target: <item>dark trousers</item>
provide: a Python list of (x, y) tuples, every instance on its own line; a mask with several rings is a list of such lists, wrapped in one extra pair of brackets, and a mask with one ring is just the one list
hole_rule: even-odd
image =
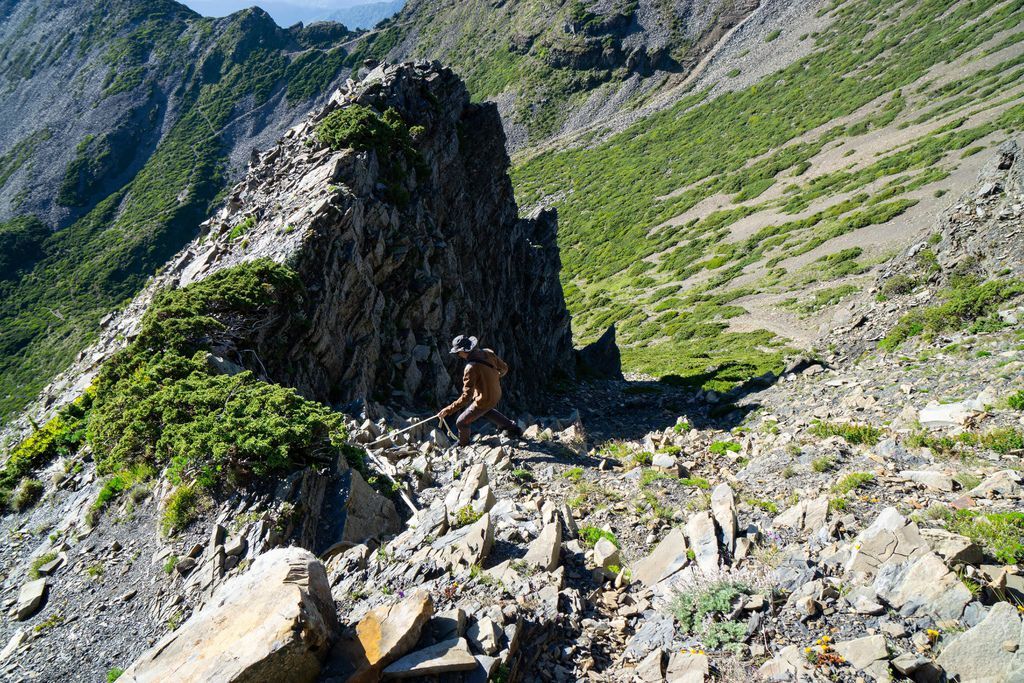
[(517, 425), (508, 418), (494, 408), (482, 409), (472, 404), (458, 416), (456, 423), (458, 430), (460, 447), (468, 445), (471, 432), (471, 424), (478, 419), (483, 418), (488, 420), (501, 430), (514, 433), (519, 431)]

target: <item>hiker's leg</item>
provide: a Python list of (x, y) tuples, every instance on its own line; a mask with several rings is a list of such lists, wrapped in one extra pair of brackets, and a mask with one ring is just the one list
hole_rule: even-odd
[(459, 446), (468, 446), (471, 433), (471, 424), (480, 417), (487, 412), (478, 408), (475, 404), (471, 404), (464, 412), (460, 414), (456, 422), (459, 436)]
[(522, 433), (519, 427), (511, 420), (495, 409), (491, 409), (482, 416), (491, 422), (502, 431), (515, 436), (521, 436)]

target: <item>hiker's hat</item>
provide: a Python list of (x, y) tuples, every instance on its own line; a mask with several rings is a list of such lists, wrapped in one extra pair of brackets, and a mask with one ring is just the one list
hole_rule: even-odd
[(477, 337), (463, 335), (459, 335), (453, 339), (450, 354), (456, 354), (460, 352), (469, 352), (473, 350), (477, 347), (478, 341)]

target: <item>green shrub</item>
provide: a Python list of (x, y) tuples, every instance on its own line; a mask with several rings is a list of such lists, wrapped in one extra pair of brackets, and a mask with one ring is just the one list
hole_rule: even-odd
[(107, 672), (106, 677), (107, 683), (113, 683), (118, 680), (123, 673), (124, 673), (124, 669), (118, 667), (114, 667)]
[[(388, 191), (388, 199), (402, 206), (408, 203), (409, 195), (404, 186), (406, 167), (413, 167), (424, 176), (428, 171), (419, 152), (415, 147), (412, 132), (399, 113), (391, 107), (382, 114), (370, 107), (353, 104), (333, 112), (317, 125), (316, 134), (320, 140), (334, 149), (351, 148), (362, 151), (373, 151), (377, 156)], [(423, 133), (421, 128), (417, 133), (421, 137)]]
[(631, 453), (623, 464), (628, 471), (637, 467), (649, 467), (653, 461), (653, 454), (647, 451), (638, 451), (640, 452)]
[(652, 469), (644, 469), (641, 474), (639, 485), (642, 489), (648, 487), (656, 481), (674, 479), (676, 479), (663, 472)]
[[(206, 489), (284, 473), (308, 463), (327, 463), (345, 451), (343, 417), (325, 406), (301, 397), (295, 390), (257, 380), (249, 371), (232, 376), (213, 373), (205, 361), (207, 349), (214, 344), (248, 345), (249, 336), (286, 318), (285, 312), (300, 310), (304, 291), (294, 272), (267, 260), (258, 260), (220, 271), (193, 285), (160, 294), (143, 317), (139, 337), (105, 364), (97, 381), (95, 401), (88, 422), (88, 436), (100, 473), (119, 475), (146, 466), (157, 472), (165, 467), (174, 484), (196, 484)], [(114, 480), (109, 491), (115, 495), (127, 489), (129, 482)]]
[(938, 295), (943, 301), (939, 304), (912, 310), (903, 316), (888, 334), (878, 344), (883, 351), (893, 351), (910, 338), (924, 334), (931, 335), (970, 328), (977, 331), (997, 329), (1003, 325), (996, 314), (1001, 304), (1024, 293), (1024, 282), (1016, 280), (996, 280), (982, 281), (975, 276), (964, 276), (953, 280), (950, 287)]
[(883, 434), (882, 430), (865, 424), (828, 422), (824, 421), (816, 421), (809, 429), (810, 433), (820, 437), (840, 436), (849, 443), (855, 445), (860, 444), (873, 445), (877, 444)]
[(147, 464), (141, 464), (116, 473), (105, 481), (92, 505), (92, 510), (98, 513), (104, 509), (124, 492), (140, 482), (147, 480), (155, 475), (155, 470)]
[(470, 525), (481, 519), (484, 513), (476, 510), (470, 504), (459, 509), (455, 512), (451, 527), (455, 529)]
[(845, 512), (849, 507), (849, 502), (845, 497), (831, 498), (828, 503), (828, 510), (831, 512)]
[(709, 623), (703, 632), (703, 642), (708, 649), (726, 649), (738, 645), (746, 640), (747, 630), (746, 624), (740, 621), (732, 622), (723, 621)]
[(1013, 452), (1024, 450), (1024, 432), (1012, 427), (1003, 427), (990, 430), (982, 434), (978, 438), (978, 443), (982, 446), (1000, 454), (1009, 454)]
[(316, 135), (324, 143), (335, 149), (351, 148), (360, 151), (375, 151), (383, 163), (389, 153), (406, 152), (415, 153), (408, 127), (395, 109), (389, 108), (382, 114), (370, 107), (358, 104), (352, 104), (336, 110), (323, 119), (316, 127)]
[(743, 501), (752, 506), (760, 509), (771, 515), (776, 515), (779, 511), (778, 506), (774, 501), (754, 498), (745, 498)]
[(535, 478), (530, 471), (522, 468), (514, 469), (511, 474), (514, 479), (518, 482), (523, 483), (534, 481)]
[(77, 453), (85, 442), (86, 430), (85, 419), (91, 409), (95, 391), (89, 388), (81, 397), (59, 411), (57, 415), (15, 447), (0, 472), (0, 488), (12, 488), (23, 478), (59, 457), (68, 457)]
[(710, 488), (710, 482), (706, 479), (698, 477), (687, 477), (685, 478), (680, 478), (679, 481), (683, 486), (695, 487), (701, 489), (706, 490)]
[(812, 470), (817, 473), (823, 473), (833, 468), (835, 464), (834, 458), (826, 455), (827, 456), (822, 456), (812, 461)]
[(733, 604), (739, 597), (750, 594), (750, 589), (743, 584), (729, 581), (718, 581), (698, 591), (676, 594), (670, 603), (669, 609), (677, 621), (683, 633), (696, 635), (701, 638), (708, 648), (714, 649), (743, 641), (746, 635), (746, 629), (744, 624), (723, 621), (724, 616), (730, 612)]
[(23, 478), (11, 495), (9, 503), (10, 507), (16, 512), (21, 512), (33, 506), (40, 498), (44, 490), (43, 484), (38, 480), (30, 478)]
[(678, 434), (682, 434), (690, 431), (694, 428), (689, 422), (684, 420), (676, 423), (673, 427), (674, 433)]
[(161, 529), (164, 535), (168, 536), (187, 527), (199, 518), (202, 511), (206, 506), (206, 501), (201, 491), (196, 485), (188, 484), (182, 484), (167, 499), (161, 521)]
[(897, 296), (901, 296), (909, 294), (916, 288), (918, 283), (915, 278), (904, 274), (896, 274), (884, 281), (880, 289), (878, 298), (883, 302)]
[(1018, 411), (1024, 411), (1024, 389), (1008, 397), (1007, 402), (1009, 408)]
[(855, 472), (845, 476), (833, 487), (833, 491), (840, 494), (845, 494), (867, 485), (873, 482), (875, 478), (874, 474), (862, 472)]
[(1024, 513), (1016, 512), (983, 514), (968, 510), (959, 510), (954, 513), (952, 519), (948, 524), (950, 531), (966, 536), (989, 552), (999, 561), (1005, 564), (1012, 564), (1024, 562)]
[(961, 452), (967, 448), (986, 448), (1001, 454), (1007, 454), (1024, 449), (1024, 432), (1012, 427), (994, 428), (986, 433), (970, 432), (965, 432), (952, 436), (937, 436), (923, 431), (910, 434), (905, 442), (911, 447), (927, 447), (940, 456), (949, 457)]
[(569, 481), (574, 483), (578, 483), (582, 479), (584, 471), (582, 467), (574, 467), (564, 472), (562, 476)]
[(772, 42), (781, 36), (782, 32), (780, 29), (775, 29), (767, 34), (765, 37), (765, 43)]
[(30, 579), (34, 580), (40, 578), (40, 568), (56, 559), (58, 555), (55, 551), (51, 551), (36, 558), (31, 562), (28, 574)]
[(614, 533), (595, 526), (584, 526), (579, 529), (579, 537), (585, 544), (591, 547), (595, 546), (600, 539), (607, 539), (618, 548), (620, 543)]
[(741, 449), (741, 445), (735, 442), (723, 441), (716, 441), (710, 445), (709, 449), (710, 453), (722, 455), (728, 452), (739, 452)]

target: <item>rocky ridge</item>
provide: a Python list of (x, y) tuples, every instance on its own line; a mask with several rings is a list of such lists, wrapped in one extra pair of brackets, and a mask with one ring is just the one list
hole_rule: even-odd
[[(554, 212), (539, 210), (530, 218), (519, 219), (507, 174), (508, 162), (494, 105), (470, 103), (464, 86), (452, 72), (434, 62), (382, 67), (334, 96), (328, 105), (288, 132), (275, 148), (255, 157), (246, 178), (231, 189), (224, 209), (202, 226), (202, 235), (178, 254), (123, 311), (102, 320), (102, 339), (48, 386), (30, 414), (38, 423), (83, 392), (105, 361), (137, 335), (141, 316), (161, 289), (184, 286), (239, 263), (265, 258), (293, 267), (308, 289), (306, 307), (258, 336), (253, 349), (222, 348), (218, 357), (230, 366), (250, 368), (262, 377), (298, 388), (305, 396), (337, 404), (370, 399), (380, 403), (441, 405), (460, 376), (444, 345), (458, 333), (490, 329), (482, 338), (517, 370), (507, 378), (508, 398), (514, 402), (536, 392), (553, 378), (575, 373), (569, 323), (558, 278), (557, 220)], [(382, 112), (392, 108), (416, 134), (414, 162), (404, 163), (395, 182), (390, 160), (374, 150), (335, 149), (319, 141), (316, 127), (332, 113), (351, 106)]]

